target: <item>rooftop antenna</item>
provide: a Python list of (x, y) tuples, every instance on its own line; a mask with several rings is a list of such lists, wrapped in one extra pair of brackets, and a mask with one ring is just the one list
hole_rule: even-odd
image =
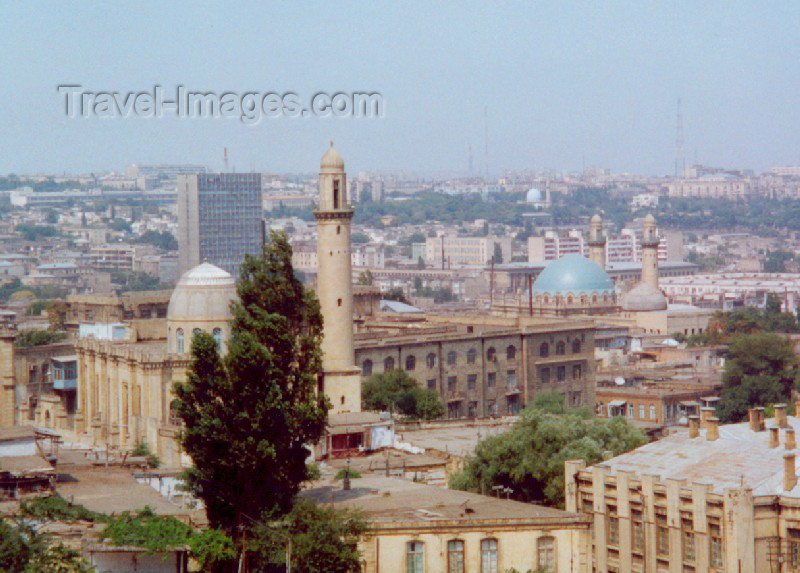
[(229, 171), (229, 159), (227, 147), (224, 147), (224, 170), (227, 174)]
[(676, 145), (675, 168), (675, 177), (683, 176), (685, 169), (684, 142), (682, 111), (682, 103), (681, 98), (678, 98), (677, 103), (676, 132)]
[(473, 152), (471, 144), (469, 144), (468, 149), (468, 161), (469, 175), (472, 176), (473, 174), (473, 167), (474, 169), (473, 160)]

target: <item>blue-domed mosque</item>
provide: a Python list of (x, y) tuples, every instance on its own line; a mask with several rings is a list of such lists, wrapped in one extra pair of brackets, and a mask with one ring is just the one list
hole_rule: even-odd
[(596, 262), (577, 254), (569, 254), (551, 263), (539, 274), (532, 287), (533, 309), (537, 315), (605, 314), (617, 310), (617, 295), (613, 281), (603, 269)]

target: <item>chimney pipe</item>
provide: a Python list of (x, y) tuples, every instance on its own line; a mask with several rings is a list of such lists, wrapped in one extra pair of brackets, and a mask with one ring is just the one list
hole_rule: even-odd
[(787, 450), (793, 450), (797, 448), (796, 441), (795, 430), (792, 428), (787, 428), (785, 432), (785, 446)]
[(775, 417), (778, 427), (783, 428), (788, 427), (787, 412), (786, 414), (787, 407), (786, 403), (774, 404)]
[(709, 429), (709, 420), (714, 417), (715, 409), (712, 407), (700, 407), (700, 428), (705, 429)]
[(755, 431), (763, 431), (766, 429), (765, 422), (765, 416), (764, 407), (758, 407), (754, 408), (756, 413), (757, 417), (757, 427)]
[(797, 483), (797, 478), (795, 466), (795, 453), (784, 453), (784, 472), (783, 487), (785, 491), (789, 491), (793, 490)]
[(700, 422), (699, 420), (699, 416), (689, 416), (689, 438), (697, 438), (699, 435), (699, 426)]
[(769, 427), (769, 448), (775, 448), (779, 446), (779, 429), (776, 425), (775, 427)]
[(707, 428), (706, 437), (707, 441), (716, 441), (719, 437), (719, 419), (716, 417), (711, 417), (707, 419)]
[(751, 431), (758, 432), (758, 416), (757, 412), (755, 408), (749, 408), (748, 411), (748, 418), (749, 424)]

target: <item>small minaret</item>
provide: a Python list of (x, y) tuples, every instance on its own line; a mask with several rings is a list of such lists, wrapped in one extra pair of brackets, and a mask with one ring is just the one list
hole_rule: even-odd
[(644, 219), (643, 228), (643, 234), (641, 243), (642, 253), (642, 283), (648, 284), (657, 289), (659, 288), (658, 249), (660, 240), (657, 233), (656, 221), (652, 214), (648, 214)]
[(589, 244), (589, 258), (604, 270), (606, 266), (606, 238), (603, 229), (603, 222), (600, 214), (596, 214), (591, 217), (588, 246)]
[(344, 161), (332, 145), (322, 157), (320, 168), (319, 187), (320, 193), (318, 209), (313, 213), (317, 222), (318, 246), (318, 262), (317, 291), (324, 323), (322, 347), (323, 387), (333, 406), (331, 413), (353, 412), (360, 411), (361, 400), (360, 395), (360, 370), (354, 365), (352, 276), (351, 263), (351, 222), (354, 214), (348, 202)]

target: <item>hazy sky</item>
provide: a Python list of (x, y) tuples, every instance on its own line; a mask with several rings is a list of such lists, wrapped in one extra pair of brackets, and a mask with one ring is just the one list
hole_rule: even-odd
[[(329, 139), (334, 139), (350, 170), (409, 170), (432, 173), (468, 173), (468, 145), (473, 147), (475, 171), (484, 170), (484, 106), (489, 106), (489, 168), (494, 175), (505, 169), (579, 170), (583, 164), (642, 174), (671, 174), (674, 168), (677, 98), (682, 97), (686, 159), (712, 165), (760, 169), (781, 164), (800, 164), (800, 2), (685, 1), (464, 3), (410, 2), (279, 2), (246, 4), (189, 2), (59, 3), (0, 2), (0, 101), (0, 173), (119, 171), (129, 163), (190, 162), (221, 169), (224, 146), (237, 170), (314, 171)], [(180, 83), (190, 90), (224, 92), (296, 92), (304, 102), (317, 92), (379, 91), (385, 99), (384, 119), (302, 118), (266, 119), (251, 127), (236, 119), (120, 118), (67, 118), (59, 84), (80, 84), (87, 91), (139, 92), (161, 85), (171, 95)]]

